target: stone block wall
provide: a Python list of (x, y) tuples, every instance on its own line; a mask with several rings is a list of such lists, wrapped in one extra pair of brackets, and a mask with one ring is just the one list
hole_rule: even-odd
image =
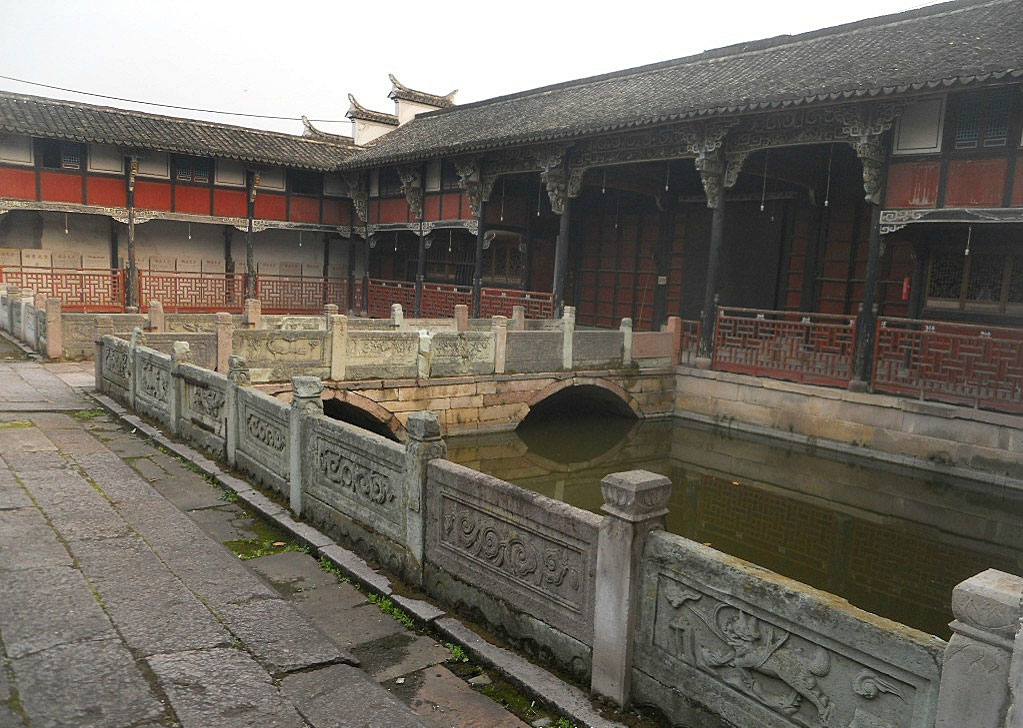
[(791, 433), (813, 439), (818, 444), (837, 443), (867, 452), (878, 452), (946, 466), (957, 466), (1018, 479), (1023, 477), (1023, 417), (886, 395), (861, 393), (734, 374), (680, 368), (676, 383), (675, 404), (677, 415), (760, 431), (766, 434)]

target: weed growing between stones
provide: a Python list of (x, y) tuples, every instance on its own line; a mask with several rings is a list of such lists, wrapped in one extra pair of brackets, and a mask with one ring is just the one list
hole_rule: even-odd
[(80, 410), (72, 412), (71, 417), (77, 421), (84, 422), (97, 418), (107, 416), (107, 410), (100, 408), (91, 408), (93, 409)]
[(238, 501), (238, 495), (235, 491), (228, 489), (224, 488), (222, 491), (221, 499), (227, 502), (232, 503)]
[(377, 605), (381, 611), (399, 622), (407, 628), (413, 629), (415, 625), (411, 617), (395, 605), (390, 599), (382, 597), (376, 594), (371, 593), (366, 596), (369, 602)]
[(256, 516), (252, 522), (251, 527), (256, 535), (246, 539), (240, 539), (223, 542), (226, 546), (243, 560), (247, 560), (280, 553), (295, 551), (306, 553), (310, 552), (309, 547), (298, 543), (291, 539), (280, 529)]
[(452, 643), (448, 642), (444, 645), (451, 653), (450, 661), (464, 663), (469, 662), (469, 658), (462, 647)]
[(321, 557), (318, 562), (320, 568), (334, 576), (341, 583), (350, 583), (350, 578), (343, 573), (335, 564), (325, 557)]

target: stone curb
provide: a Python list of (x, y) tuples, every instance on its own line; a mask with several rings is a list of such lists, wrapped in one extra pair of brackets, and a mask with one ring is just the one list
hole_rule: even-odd
[(360, 557), (341, 546), (312, 526), (294, 520), (285, 509), (257, 491), (246, 482), (221, 470), (218, 464), (204, 456), (190, 446), (171, 440), (158, 429), (147, 423), (107, 396), (94, 391), (84, 392), (119, 419), (135, 428), (171, 452), (196, 464), (202, 472), (214, 478), (218, 484), (236, 493), (239, 500), (259, 512), (262, 517), (289, 532), (296, 540), (308, 546), (316, 556), (324, 558), (366, 589), (387, 597), (424, 628), (430, 628), (449, 641), (459, 645), (479, 662), (495, 670), (512, 683), (537, 698), (552, 710), (568, 717), (582, 728), (626, 728), (624, 724), (605, 719), (594, 710), (587, 693), (508, 650), (492, 645), (445, 611), (427, 602), (395, 594), (389, 579), (373, 569)]
[(971, 486), (971, 482), (988, 487), (1023, 492), (1023, 480), (1004, 475), (998, 475), (960, 466), (939, 466), (927, 460), (897, 453), (890, 453), (823, 438), (818, 438), (754, 424), (723, 420), (710, 415), (683, 411), (675, 414), (683, 423), (745, 434), (756, 440), (776, 444), (780, 441), (813, 449), (815, 454), (826, 458), (833, 455), (876, 466), (879, 462), (892, 468), (926, 472), (938, 476), (956, 478), (966, 489), (978, 490), (977, 486)]
[(9, 341), (30, 357), (33, 361), (43, 361), (45, 358), (9, 333), (4, 331), (0, 331), (0, 336)]

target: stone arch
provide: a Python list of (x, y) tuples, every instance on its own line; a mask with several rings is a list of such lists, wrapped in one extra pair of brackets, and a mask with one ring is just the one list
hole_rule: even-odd
[(609, 394), (619, 401), (622, 406), (628, 410), (637, 418), (644, 418), (645, 414), (635, 399), (628, 392), (615, 382), (611, 380), (597, 377), (584, 377), (574, 376), (568, 379), (558, 380), (534, 394), (526, 403), (528, 409), (519, 420), (524, 419), (535, 406), (541, 402), (566, 389), (577, 387), (593, 387)]
[(379, 423), (390, 432), (395, 440), (403, 443), (406, 439), (406, 431), (404, 426), (394, 414), (378, 403), (367, 397), (355, 391), (329, 386), (324, 387), (322, 399), (327, 400), (335, 400), (358, 410), (368, 417)]

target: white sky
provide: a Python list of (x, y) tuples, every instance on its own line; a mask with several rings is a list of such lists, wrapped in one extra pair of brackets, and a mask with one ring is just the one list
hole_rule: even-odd
[[(791, 34), (930, 4), (919, 0), (864, 0), (855, 4), (821, 0), (724, 0), (714, 3), (625, 0), (612, 3), (523, 0), (504, 2), (365, 0), (354, 2), (235, 0), (134, 0), (0, 0), (3, 40), (0, 44), (0, 75), (96, 93), (192, 107), (261, 114), (341, 120), (341, 124), (316, 124), (321, 128), (348, 134), (348, 91), (367, 107), (390, 112), (388, 72), (410, 87), (442, 95), (458, 87), (457, 101), (462, 103), (610, 71), (675, 58), (726, 45), (784, 34)], [(0, 89), (301, 133), (301, 122), (259, 120), (167, 110), (89, 98), (0, 79)]]

